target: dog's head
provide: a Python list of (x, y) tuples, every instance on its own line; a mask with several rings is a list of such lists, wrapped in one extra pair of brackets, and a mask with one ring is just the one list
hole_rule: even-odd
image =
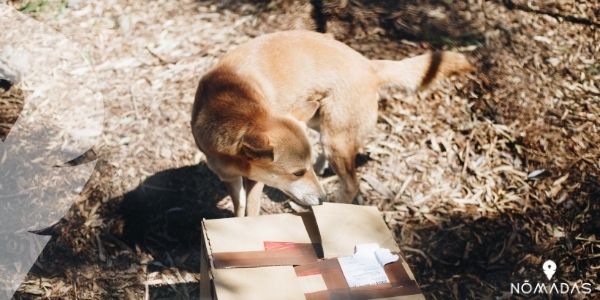
[(240, 155), (246, 159), (249, 165), (246, 176), (252, 180), (259, 181), (278, 189), (289, 195), (298, 203), (304, 205), (317, 205), (325, 200), (326, 195), (315, 173), (312, 163), (312, 153), (311, 146), (306, 133), (305, 121), (313, 116), (318, 107), (318, 102), (307, 102), (287, 116), (274, 117), (246, 133), (242, 139), (240, 149)]

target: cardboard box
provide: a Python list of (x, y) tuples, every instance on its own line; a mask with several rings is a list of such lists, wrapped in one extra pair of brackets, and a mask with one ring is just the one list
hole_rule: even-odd
[[(311, 213), (268, 215), (255, 217), (203, 220), (202, 227), (203, 232), (201, 270), (201, 299), (216, 299), (220, 300), (241, 299), (247, 300), (284, 299), (400, 299), (406, 300), (424, 299), (406, 262), (400, 257), (397, 261), (387, 264), (379, 270), (388, 281), (379, 281), (372, 285), (349, 287), (349, 267), (362, 273), (361, 264), (346, 265), (347, 258), (354, 256), (356, 245), (376, 244), (396, 254), (400, 252), (392, 234), (383, 220), (380, 212), (374, 207), (329, 203), (318, 206), (314, 206)], [(370, 276), (370, 270), (364, 270), (365, 274)]]

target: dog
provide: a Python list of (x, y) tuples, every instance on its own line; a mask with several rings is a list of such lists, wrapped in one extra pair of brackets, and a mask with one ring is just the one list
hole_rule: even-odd
[[(201, 78), (196, 93), (192, 113), (191, 127), (196, 144), (206, 157), (208, 166), (225, 184), (233, 200), (235, 216), (254, 216), (260, 213), (260, 198), (264, 184), (283, 191), (299, 204), (307, 206), (317, 205), (326, 200), (326, 194), (318, 179), (315, 169), (323, 168), (323, 162), (327, 161), (340, 180), (341, 185), (335, 202), (351, 203), (360, 190), (356, 171), (355, 158), (365, 139), (376, 127), (379, 91), (382, 86), (394, 84), (413, 91), (423, 88), (439, 78), (472, 71), (473, 67), (464, 55), (447, 51), (426, 54), (398, 61), (384, 60), (370, 60), (348, 46), (327, 35), (308, 31), (284, 31), (260, 36), (240, 46), (227, 54)], [(314, 167), (311, 145), (307, 135), (307, 126), (318, 131), (323, 151)]]

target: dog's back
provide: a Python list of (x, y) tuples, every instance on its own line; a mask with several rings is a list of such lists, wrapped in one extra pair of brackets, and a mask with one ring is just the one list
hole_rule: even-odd
[(336, 89), (341, 90), (349, 88), (356, 82), (372, 81), (374, 71), (370, 64), (369, 60), (348, 46), (323, 34), (307, 31), (285, 31), (259, 37), (229, 53), (222, 59), (219, 66), (232, 66), (239, 75), (245, 78), (253, 78), (261, 88), (269, 107), (284, 111), (290, 109), (296, 101), (303, 101), (318, 93), (328, 93)]
[[(349, 113), (345, 106), (352, 106), (349, 110), (367, 108), (352, 95), (358, 90), (371, 92), (360, 96), (369, 98), (361, 100), (371, 102), (378, 99), (377, 91), (384, 84), (396, 84), (410, 90), (415, 90), (451, 73), (471, 71), (472, 67), (466, 59), (460, 54), (447, 51), (423, 55), (399, 61), (381, 60), (370, 60), (346, 45), (326, 35), (309, 31), (285, 31), (266, 35), (256, 38), (225, 55), (210, 73), (206, 75), (202, 82), (224, 80), (232, 87), (236, 84), (247, 87), (244, 92), (259, 95), (260, 105), (279, 113), (286, 113), (293, 109), (295, 103), (316, 97), (320, 100), (331, 99), (330, 105), (335, 105), (337, 110)], [(246, 102), (237, 104), (245, 106), (252, 105)], [(201, 101), (208, 101), (202, 97)]]

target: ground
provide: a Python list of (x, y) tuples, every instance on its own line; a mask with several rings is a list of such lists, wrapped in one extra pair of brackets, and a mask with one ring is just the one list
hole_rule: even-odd
[[(257, 35), (293, 27), (327, 31), (370, 58), (399, 59), (434, 49), (452, 49), (466, 53), (479, 70), (466, 78), (453, 78), (416, 95), (388, 89), (381, 101), (377, 130), (359, 158), (363, 204), (379, 207), (428, 299), (510, 298), (510, 282), (542, 280), (541, 263), (548, 258), (557, 261), (560, 280), (600, 284), (600, 117), (600, 6), (592, 1), (418, 1), (274, 1), (258, 4), (248, 1), (104, 1), (8, 1), (15, 6), (77, 42), (94, 63), (107, 110), (103, 142), (85, 157), (98, 159), (95, 173), (65, 218), (45, 232), (53, 236), (17, 293), (16, 299), (115, 299), (170, 298), (185, 299), (196, 295), (199, 266), (199, 220), (231, 216), (231, 205), (222, 185), (203, 163), (203, 155), (195, 148), (189, 126), (189, 114), (198, 79), (222, 54)], [(17, 86), (0, 98), (0, 133), (5, 136), (22, 99)], [(267, 190), (263, 203), (263, 214), (300, 210), (276, 190)], [(327, 171), (323, 179), (329, 194), (334, 192), (338, 179)]]

